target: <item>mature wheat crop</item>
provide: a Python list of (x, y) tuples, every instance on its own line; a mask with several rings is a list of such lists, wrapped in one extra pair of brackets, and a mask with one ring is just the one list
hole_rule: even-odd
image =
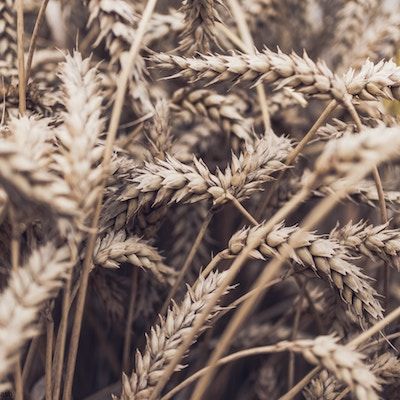
[(283, 400), (398, 399), (400, 386), (400, 118), (396, 111), (400, 100), (400, 68), (397, 64), (400, 41), (400, 0), (0, 0), (0, 279), (0, 398), (22, 400), (153, 400), (184, 399)]

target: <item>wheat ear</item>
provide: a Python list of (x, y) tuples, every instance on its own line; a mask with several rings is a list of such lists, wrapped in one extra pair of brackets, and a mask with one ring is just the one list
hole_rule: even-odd
[(102, 98), (99, 87), (99, 80), (96, 68), (91, 68), (91, 58), (83, 59), (81, 54), (75, 51), (72, 55), (67, 55), (65, 61), (61, 67), (60, 77), (62, 81), (64, 94), (62, 100), (66, 110), (62, 115), (64, 122), (57, 131), (57, 135), (60, 145), (57, 152), (53, 157), (59, 174), (63, 176), (70, 187), (70, 191), (78, 203), (82, 216), (82, 222), (85, 222), (92, 212), (98, 195), (101, 179), (101, 169), (99, 165), (103, 152), (103, 146), (99, 146), (99, 138), (104, 128), (104, 122), (101, 117), (102, 107)]
[(155, 248), (151, 246), (143, 240), (137, 237), (127, 237), (126, 232), (122, 230), (118, 232), (111, 232), (102, 238), (97, 240), (97, 242), (94, 253), (94, 263), (105, 268), (118, 268), (122, 263), (126, 263), (149, 270), (161, 282), (166, 282), (173, 283), (177, 272), (163, 263), (163, 259), (159, 254)]
[(53, 243), (49, 243), (33, 251), (31, 255), (23, 267), (11, 273), (8, 286), (0, 296), (0, 329), (1, 333), (0, 372), (0, 379), (4, 378), (12, 366), (27, 340), (39, 334), (36, 324), (39, 313), (46, 302), (54, 297), (62, 285), (64, 280), (70, 272), (73, 264), (70, 260), (71, 254), (67, 246), (56, 247)]
[[(188, 287), (188, 291), (179, 307), (176, 303), (172, 303), (172, 307), (168, 310), (166, 318), (160, 317), (160, 323), (151, 329), (151, 333), (147, 336), (146, 351), (142, 354), (138, 351), (136, 354), (136, 367), (130, 378), (123, 374), (123, 379), (121, 400), (143, 400), (148, 399), (158, 380), (165, 368), (174, 356), (176, 349), (184, 340), (208, 302), (225, 278), (226, 273), (213, 272), (205, 279), (200, 277), (198, 284), (194, 290)], [(202, 330), (206, 329), (208, 324), (216, 314), (220, 311), (220, 307), (216, 304), (211, 312)], [(176, 370), (181, 370), (184, 366), (177, 366)]]
[(228, 134), (232, 134), (236, 136), (241, 140), (250, 143), (254, 142), (254, 135), (252, 132), (252, 123), (251, 119), (245, 119), (241, 114), (238, 106), (242, 100), (240, 97), (234, 94), (224, 95), (220, 95), (214, 91), (205, 89), (191, 90), (183, 88), (176, 91), (172, 98), (173, 104), (180, 115), (185, 121), (189, 121), (193, 120), (195, 116), (199, 115), (208, 118), (219, 125), (224, 132)]
[(10, 199), (15, 204), (24, 207), (22, 202), (26, 200), (32, 204), (36, 204), (44, 210), (48, 209), (65, 216), (71, 216), (77, 214), (77, 205), (66, 182), (59, 178), (55, 173), (51, 173), (52, 154), (55, 150), (49, 140), (55, 135), (49, 127), (49, 120), (45, 119), (38, 120), (33, 117), (23, 117), (19, 119), (11, 117), (10, 129), (13, 134), (9, 139), (0, 139), (0, 180)]
[(383, 60), (376, 64), (367, 59), (358, 72), (351, 68), (341, 77), (334, 75), (324, 62), (320, 61), (315, 63), (304, 53), (303, 58), (293, 52), (290, 56), (279, 51), (276, 53), (268, 49), (264, 50), (253, 55), (234, 53), (230, 55), (202, 55), (197, 58), (187, 58), (160, 53), (156, 54), (152, 58), (161, 68), (181, 70), (174, 77), (181, 76), (192, 81), (203, 79), (211, 84), (226, 81), (258, 83), (262, 82), (271, 84), (276, 83), (279, 88), (288, 87), (306, 95), (313, 96), (324, 99), (335, 99), (342, 102), (348, 94), (364, 100), (374, 100), (378, 98), (400, 98), (400, 68), (392, 60), (388, 61)]
[(399, 252), (400, 250), (400, 229), (389, 229), (388, 223), (375, 226), (366, 224), (368, 223), (361, 221), (356, 224), (349, 223), (345, 226), (341, 228), (337, 228), (331, 232), (331, 237), (339, 241), (348, 248), (351, 252), (365, 255), (373, 260), (377, 257), (387, 262), (398, 269), (400, 268)]
[(181, 34), (181, 39), (179, 48), (182, 50), (186, 50), (191, 53), (197, 50), (204, 51), (208, 51), (211, 43), (215, 43), (217, 41), (217, 37), (215, 29), (215, 24), (222, 21), (217, 10), (217, 6), (223, 6), (223, 0), (183, 0), (180, 10), (184, 15), (185, 21), (185, 27)]
[[(297, 263), (309, 267), (323, 279), (327, 280), (334, 288), (338, 294), (361, 324), (365, 321), (372, 323), (383, 316), (381, 305), (376, 298), (377, 294), (369, 283), (369, 278), (361, 272), (359, 268), (349, 262), (349, 258), (346, 254), (346, 249), (333, 239), (327, 239), (310, 232), (304, 232), (300, 240), (292, 244), (293, 250), (290, 256)], [(262, 243), (250, 254), (255, 258), (273, 257), (280, 254), (290, 241), (290, 237), (298, 231), (298, 227), (285, 227), (279, 225), (266, 235)], [(228, 248), (232, 255), (239, 254), (246, 244), (251, 242), (253, 237), (257, 236), (262, 225), (248, 229), (243, 229), (231, 237)]]

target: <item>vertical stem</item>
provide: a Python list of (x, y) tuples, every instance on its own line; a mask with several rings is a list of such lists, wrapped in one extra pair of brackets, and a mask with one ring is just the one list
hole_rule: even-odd
[[(381, 223), (384, 224), (388, 222), (387, 208), (386, 205), (385, 196), (382, 183), (379, 172), (377, 167), (374, 167), (372, 171), (373, 176), (378, 196)], [(385, 263), (383, 275), (383, 280), (382, 284), (384, 296), (384, 309), (386, 310), (388, 306), (389, 300), (389, 266)], [(356, 124), (359, 133), (362, 129), (362, 125), (361, 120), (351, 100), (347, 100), (345, 103), (349, 112), (353, 119)]]
[[(293, 327), (291, 335), (291, 339), (292, 341), (296, 339), (299, 328), (300, 319), (302, 311), (303, 303), (305, 292), (305, 283), (303, 283), (302, 289), (300, 284), (299, 287), (300, 289), (301, 287), (300, 298), (298, 302), (296, 311), (293, 323)], [(289, 354), (288, 371), (288, 391), (293, 385), (295, 373), (295, 353), (291, 350)], [(301, 282), (299, 279), (297, 281)]]
[(130, 301), (129, 302), (127, 321), (126, 325), (125, 334), (123, 353), (123, 357), (122, 366), (124, 372), (128, 372), (129, 367), (130, 353), (132, 338), (132, 325), (133, 321), (134, 309), (135, 302), (137, 290), (138, 272), (137, 268), (134, 268), (132, 272)]
[[(10, 206), (9, 210), (9, 214), (11, 222), (11, 258), (12, 270), (15, 274), (19, 267), (20, 239), (18, 223), (13, 206)], [(23, 383), (20, 358), (19, 355), (15, 365), (14, 373), (15, 395), (15, 400), (23, 400)]]
[(100, 188), (100, 192), (95, 209), (91, 227), (92, 229), (88, 239), (86, 252), (82, 269), (81, 281), (79, 289), (74, 320), (73, 325), (66, 371), (66, 381), (63, 396), (64, 400), (70, 400), (72, 396), (72, 390), (75, 367), (85, 303), (89, 277), (92, 263), (92, 258), (97, 236), (98, 223), (100, 218), (100, 213), (104, 195), (105, 179), (109, 171), (113, 149), (113, 145), (115, 140), (122, 110), (127, 86), (136, 57), (140, 50), (141, 42), (146, 31), (146, 28), (158, 0), (148, 0), (129, 52), (127, 59), (118, 81), (116, 97), (112, 113), (101, 166), (104, 173), (104, 177)]
[(24, 115), (26, 111), (26, 95), (25, 74), (24, 51), (24, 9), (23, 0), (16, 0), (17, 14), (17, 46), (18, 62), (18, 66), (19, 86), (18, 84), (19, 92), (19, 111), (21, 115)]
[[(255, 54), (255, 49), (254, 42), (249, 29), (248, 25), (244, 16), (245, 15), (238, 1), (236, 0), (228, 0), (228, 4), (233, 16), (235, 20), (242, 39), (247, 49), (244, 50), (251, 54)], [(262, 113), (265, 131), (265, 134), (272, 133), (271, 129), (271, 125), (269, 112), (268, 108), (267, 99), (264, 87), (262, 83), (259, 83), (256, 87), (260, 105)]]
[(52, 362), (53, 342), (54, 322), (52, 318), (50, 311), (46, 317), (46, 346), (45, 369), (45, 400), (52, 400)]
[(20, 359), (18, 359), (15, 366), (14, 374), (15, 394), (15, 400), (23, 400), (23, 386), (21, 368)]
[(24, 79), (26, 86), (28, 83), (29, 77), (31, 69), (34, 51), (35, 51), (37, 40), (40, 28), (44, 18), (47, 5), (49, 1), (50, 0), (43, 0), (41, 4), (35, 24), (30, 43), (27, 61), (26, 67), (25, 80)]
[(72, 281), (72, 275), (68, 276), (64, 287), (64, 291), (62, 307), (62, 314), (61, 319), (58, 330), (56, 341), (53, 364), (54, 384), (53, 392), (55, 400), (58, 400), (60, 397), (62, 376), (64, 360), (65, 351), (66, 335), (67, 337), (68, 319), (71, 299)]
[(25, 361), (22, 372), (22, 378), (24, 387), (25, 386), (29, 377), (30, 370), (32, 366), (34, 360), (36, 356), (36, 352), (37, 352), (40, 339), (40, 336), (37, 336), (31, 341), (27, 355)]

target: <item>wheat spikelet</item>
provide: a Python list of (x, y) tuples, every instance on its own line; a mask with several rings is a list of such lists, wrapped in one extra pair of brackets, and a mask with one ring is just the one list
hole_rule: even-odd
[(274, 400), (279, 398), (280, 390), (280, 380), (277, 372), (274, 365), (269, 362), (265, 362), (260, 368), (258, 372), (255, 384), (255, 392), (257, 396), (257, 400), (267, 400), (269, 399)]
[[(215, 272), (210, 274), (206, 279), (200, 278), (199, 282), (195, 289), (188, 288), (188, 291), (180, 306), (174, 303), (168, 311), (165, 319), (161, 317), (160, 323), (151, 329), (146, 341), (146, 351), (142, 354), (138, 351), (136, 354), (136, 367), (130, 378), (123, 374), (123, 379), (121, 400), (131, 400), (148, 399), (156, 383), (166, 367), (173, 357), (176, 350), (184, 340), (185, 336), (194, 324), (209, 300), (221, 284), (225, 277), (226, 273)], [(208, 323), (217, 314), (221, 307), (216, 306), (208, 318)], [(184, 367), (179, 365), (178, 370)], [(202, 328), (207, 329), (206, 325)]]
[[(340, 297), (347, 305), (353, 316), (357, 318), (362, 326), (365, 321), (372, 323), (383, 317), (381, 305), (376, 298), (377, 294), (370, 284), (369, 279), (358, 267), (350, 263), (344, 247), (332, 239), (327, 239), (310, 232), (304, 232), (298, 242), (290, 243), (290, 238), (300, 228), (294, 227), (285, 227), (279, 225), (266, 235), (263, 241), (252, 253), (252, 257), (259, 258), (278, 256), (289, 243), (293, 248), (291, 259), (299, 264), (310, 268), (319, 276), (330, 283)], [(263, 228), (263, 224), (250, 229), (243, 229), (231, 237), (228, 248), (231, 255), (239, 254), (243, 247), (257, 235), (259, 230)]]
[(357, 128), (354, 124), (350, 124), (342, 121), (338, 119), (334, 119), (330, 122), (323, 126), (318, 129), (317, 134), (322, 138), (329, 140), (333, 138), (337, 139), (346, 135), (347, 134), (353, 134), (357, 132)]
[(334, 378), (329, 375), (328, 371), (324, 371), (315, 379), (303, 390), (303, 394), (306, 400), (335, 400), (340, 393), (339, 389), (338, 384)]
[[(173, 210), (173, 216), (169, 222), (171, 226), (171, 244), (167, 249), (167, 259), (170, 265), (174, 265), (178, 268), (183, 265), (190, 251), (200, 229), (202, 223), (206, 218), (209, 211), (206, 203), (199, 203), (195, 205), (180, 205)], [(209, 254), (208, 245), (213, 242), (207, 233), (198, 249), (191, 266), (193, 266), (189, 272), (189, 277), (197, 278), (199, 268), (207, 264), (209, 260)]]
[(304, 53), (303, 58), (294, 53), (287, 55), (280, 51), (276, 53), (266, 48), (261, 52), (257, 52), (253, 55), (234, 53), (230, 55), (201, 55), (197, 58), (188, 58), (160, 53), (153, 55), (152, 59), (160, 68), (181, 70), (174, 77), (181, 76), (193, 82), (201, 79), (205, 80), (211, 84), (226, 81), (258, 83), (263, 82), (271, 84), (276, 83), (281, 87), (288, 87), (305, 94), (326, 98), (334, 97), (341, 100), (346, 93), (346, 89), (342, 81), (331, 72), (324, 62), (315, 63)]
[(0, 360), (0, 379), (3, 379), (10, 370), (27, 340), (39, 334), (36, 324), (39, 313), (47, 301), (52, 299), (63, 284), (63, 280), (67, 277), (73, 265), (70, 259), (70, 249), (66, 246), (57, 247), (50, 243), (40, 247), (34, 251), (22, 268), (11, 273), (8, 286), (0, 295), (0, 329), (1, 333)]
[(154, 247), (151, 246), (144, 241), (137, 237), (127, 237), (125, 230), (117, 232), (111, 232), (101, 239), (98, 239), (94, 254), (94, 263), (105, 268), (118, 268), (122, 263), (126, 263), (149, 270), (161, 282), (167, 282), (172, 283), (175, 276), (175, 271), (163, 263), (163, 259)]
[(154, 43), (157, 44), (169, 37), (173, 34), (175, 36), (181, 33), (185, 28), (184, 15), (180, 12), (173, 9), (170, 9), (168, 14), (162, 14), (154, 13), (150, 22), (146, 33), (144, 37), (144, 43), (148, 46)]
[[(125, 0), (89, 0), (88, 4), (89, 14), (88, 26), (91, 26), (98, 22), (100, 26), (100, 33), (96, 40), (94, 46), (98, 46), (103, 40), (111, 56), (110, 63), (110, 67), (115, 67), (118, 74), (121, 70), (126, 60), (130, 46), (135, 36), (135, 25), (137, 24), (138, 18), (132, 5)], [(132, 97), (140, 102), (141, 106), (140, 108), (148, 111), (152, 109), (149, 94), (144, 83), (144, 70), (145, 64), (143, 58), (139, 56), (136, 59), (135, 66), (132, 72), (130, 84), (130, 93)]]
[(400, 23), (398, 13), (390, 14), (381, 14), (371, 29), (367, 30), (365, 37), (362, 41), (361, 49), (357, 51), (357, 53), (355, 61), (352, 60), (352, 66), (357, 67), (361, 67), (361, 66), (367, 58), (374, 62), (384, 59), (389, 59), (396, 56), (396, 53), (400, 39), (399, 29)]
[[(323, 181), (322, 185), (327, 185), (333, 190), (340, 187), (353, 171), (355, 163), (359, 165), (357, 173), (361, 174), (359, 180), (365, 176), (365, 172), (369, 171), (372, 167), (389, 160), (397, 158), (400, 154), (400, 143), (397, 127), (385, 128), (387, 127), (378, 127), (376, 128), (365, 128), (359, 135), (346, 135), (339, 139), (328, 142), (323, 152), (315, 163), (315, 168), (323, 177)], [(380, 136), (377, 135), (378, 131)]]
[(242, 8), (248, 22), (252, 30), (257, 28), (259, 24), (265, 24), (276, 19), (279, 14), (279, 1), (273, 0), (242, 0), (241, 3)]
[[(303, 392), (305, 396), (306, 400), (333, 400), (338, 397), (343, 386), (335, 380), (333, 376), (329, 376), (328, 371), (324, 371), (307, 386)], [(378, 379), (378, 383), (385, 384), (390, 383), (397, 378), (399, 372), (400, 366), (399, 360), (392, 353), (388, 352), (378, 356), (376, 356), (371, 360), (370, 369)]]

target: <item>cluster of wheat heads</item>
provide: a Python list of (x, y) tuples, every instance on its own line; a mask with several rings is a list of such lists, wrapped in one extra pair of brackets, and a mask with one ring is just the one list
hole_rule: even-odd
[(396, 63), (400, 34), (400, 1), (356, 0), (137, 0), (0, 0), (0, 64), (1, 112), (0, 135), (0, 398), (43, 400), (150, 400), (185, 399), (282, 400), (397, 399), (400, 386), (400, 183), (400, 122), (395, 110), (400, 97), (400, 68)]

